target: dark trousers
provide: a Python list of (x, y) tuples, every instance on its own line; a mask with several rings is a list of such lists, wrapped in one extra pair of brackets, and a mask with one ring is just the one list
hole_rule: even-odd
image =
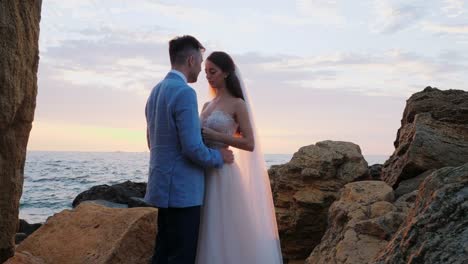
[(177, 208), (158, 208), (158, 230), (156, 238), (155, 252), (151, 260), (151, 264), (194, 264), (196, 256), (200, 219), (200, 206), (193, 206), (195, 207)]

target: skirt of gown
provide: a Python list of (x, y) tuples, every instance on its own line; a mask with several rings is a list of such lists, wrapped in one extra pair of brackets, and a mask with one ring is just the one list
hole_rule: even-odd
[(279, 244), (278, 238), (273, 236), (269, 231), (265, 232), (264, 226), (269, 226), (261, 221), (269, 221), (269, 219), (259, 219), (256, 216), (254, 203), (257, 202), (247, 200), (249, 188), (247, 188), (248, 180), (243, 177), (237, 163), (225, 164), (222, 168), (208, 170), (206, 174), (205, 196), (204, 205), (202, 206), (199, 238), (196, 264), (255, 264), (266, 263), (271, 264), (282, 263), (282, 259)]

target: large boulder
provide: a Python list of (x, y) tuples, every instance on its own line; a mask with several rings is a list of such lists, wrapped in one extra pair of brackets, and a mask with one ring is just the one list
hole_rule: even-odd
[(329, 226), (321, 242), (314, 250), (306, 261), (306, 264), (360, 264), (371, 263), (382, 248), (384, 248), (392, 236), (398, 229), (406, 215), (402, 210), (392, 204), (394, 197), (393, 189), (383, 181), (361, 181), (347, 184), (343, 189), (340, 199), (334, 202), (330, 208), (328, 219)]
[(146, 189), (146, 183), (143, 182), (139, 183), (129, 181), (125, 181), (125, 182), (108, 186), (110, 185), (102, 185), (94, 186), (88, 190), (81, 193), (76, 197), (72, 203), (73, 208), (74, 207), (78, 206), (81, 202), (86, 201), (101, 200), (119, 204), (123, 204), (129, 207), (146, 207), (150, 205), (144, 203), (142, 199), (145, 195)]
[(14, 238), (17, 230), (19, 209), (19, 203), (22, 192), (24, 176), (24, 168), (27, 145), (35, 110), (37, 90), (37, 74), (39, 58), (38, 53), (39, 24), (40, 20), (41, 0), (22, 1), (12, 0), (1, 0), (0, 5), (0, 215), (0, 264), (13, 255), (15, 242)]
[[(468, 92), (461, 90), (441, 90), (428, 86), (422, 91), (414, 94), (407, 100), (407, 104), (405, 108), (401, 122), (402, 126), (413, 122), (417, 114), (421, 113), (430, 112), (432, 116), (435, 120), (458, 124), (468, 124)], [(395, 143), (396, 147), (399, 145), (398, 137)]]
[(459, 166), (468, 161), (468, 92), (457, 90), (450, 90), (442, 91), (435, 88), (427, 87), (424, 91), (414, 94), (408, 99), (401, 123), (401, 127), (398, 131), (393, 155), (386, 162), (382, 170), (382, 179), (395, 188), (403, 180), (415, 177), (430, 169), (437, 169), (448, 166)]
[(16, 252), (13, 258), (11, 258), (4, 264), (47, 264), (42, 258), (36, 257), (31, 254), (32, 253), (26, 252)]
[[(17, 247), (16, 252), (23, 255), (27, 253), (38, 259), (42, 259), (46, 263), (91, 263), (95, 264), (104, 263), (148, 263), (153, 252), (156, 233), (156, 225), (157, 209), (153, 208), (112, 209), (91, 203), (83, 203), (73, 210), (65, 210), (49, 218), (45, 224), (25, 240)], [(23, 263), (15, 257), (7, 263)]]
[(277, 215), (277, 219), (283, 255), (286, 260), (305, 260), (315, 246), (319, 244), (327, 226), (327, 217), (329, 207), (338, 196), (339, 191), (345, 184), (356, 180), (368, 177), (368, 166), (361, 153), (359, 146), (350, 142), (324, 141), (309, 146), (303, 147), (293, 156), (290, 162), (283, 165), (272, 166), (269, 173), (271, 179), (273, 194)]
[(419, 188), (417, 197), (414, 206), (410, 211), (405, 221), (391, 241), (381, 252), (375, 263), (446, 263), (457, 264), (468, 263), (468, 163), (462, 166), (443, 168), (434, 172), (426, 178)]

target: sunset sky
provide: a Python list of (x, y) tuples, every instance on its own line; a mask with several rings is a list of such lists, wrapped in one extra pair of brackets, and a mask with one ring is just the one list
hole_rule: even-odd
[[(468, 89), (468, 1), (459, 0), (433, 1), (429, 0), (327, 1), (310, 0), (260, 1), (161, 1), (139, 0), (129, 1), (107, 0), (43, 0), (40, 45), (39, 83), (36, 112), (28, 148), (32, 150), (101, 151), (146, 151), (144, 108), (150, 89), (170, 71), (167, 42), (176, 35), (189, 34), (198, 38), (207, 48), (205, 58), (213, 50), (222, 50), (231, 54), (241, 70), (251, 97), (263, 148), (266, 153), (292, 153), (302, 146), (329, 139), (355, 142), (365, 154), (391, 154), (406, 99), (412, 94), (430, 85), (443, 89)], [(203, 70), (195, 86), (200, 106), (209, 99), (206, 79)]]

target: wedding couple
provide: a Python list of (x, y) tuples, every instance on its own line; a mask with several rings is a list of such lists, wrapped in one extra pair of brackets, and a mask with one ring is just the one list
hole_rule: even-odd
[[(202, 66), (204, 46), (192, 36), (183, 36), (172, 39), (169, 43), (169, 52), (172, 69), (163, 80), (153, 88), (146, 105), (147, 135), (150, 158), (149, 174), (145, 201), (158, 208), (158, 228), (155, 250), (151, 263), (164, 264), (271, 264), (282, 263), (282, 258), (270, 185), (263, 156), (258, 143), (251, 110), (243, 81), (231, 57), (223, 52), (214, 52), (209, 55), (205, 63), (205, 74), (214, 95), (213, 99), (204, 105), (200, 117), (198, 113), (197, 97), (194, 90), (187, 84), (196, 82)], [(233, 147), (236, 151), (235, 156), (229, 147)]]

